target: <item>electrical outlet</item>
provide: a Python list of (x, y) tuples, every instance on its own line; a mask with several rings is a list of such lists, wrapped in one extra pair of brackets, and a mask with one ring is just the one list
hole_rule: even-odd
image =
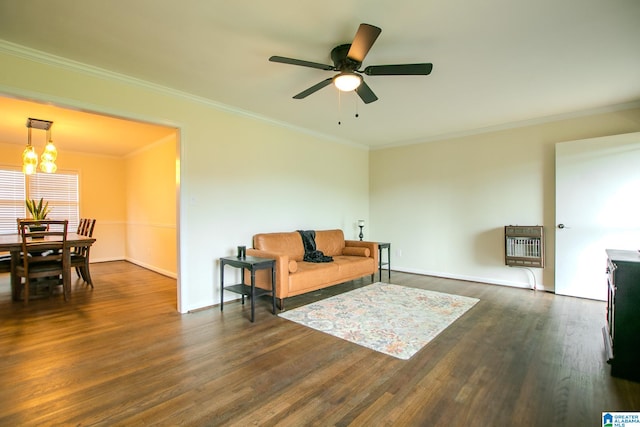
[(396, 249), (396, 256), (401, 257), (402, 255), (402, 250), (400, 249)]

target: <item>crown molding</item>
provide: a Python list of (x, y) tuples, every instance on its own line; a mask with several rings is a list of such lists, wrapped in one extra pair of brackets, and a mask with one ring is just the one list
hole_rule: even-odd
[(0, 39), (0, 52), (31, 61), (64, 69), (71, 71), (125, 84), (141, 88), (168, 96), (182, 99), (228, 113), (241, 116), (298, 132), (320, 139), (367, 150), (370, 147), (348, 140), (338, 138), (280, 121), (245, 110), (231, 106), (203, 97), (112, 71), (24, 46), (15, 43)]
[(506, 123), (484, 127), (471, 129), (464, 131), (442, 134), (427, 138), (399, 142), (376, 147), (371, 149), (373, 151), (432, 142), (454, 139), (484, 134), (538, 125), (577, 118), (626, 110), (631, 109), (640, 108), (640, 100), (630, 102), (611, 105), (548, 116)]
[(375, 151), (398, 147), (459, 138), (537, 125), (570, 119), (631, 109), (640, 107), (640, 100), (624, 103), (518, 121), (471, 129), (464, 131), (440, 134), (431, 137), (400, 141), (375, 147), (371, 147), (348, 140), (317, 132), (285, 122), (277, 120), (193, 94), (164, 86), (81, 62), (58, 56), (0, 39), (0, 52), (13, 56), (43, 64), (57, 67), (84, 74), (141, 88), (168, 96), (182, 99), (221, 111), (259, 121), (307, 135), (316, 138), (369, 151)]

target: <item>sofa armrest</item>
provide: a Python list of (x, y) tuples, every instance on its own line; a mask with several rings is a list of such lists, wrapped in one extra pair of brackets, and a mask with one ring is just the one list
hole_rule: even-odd
[[(276, 277), (276, 298), (285, 298), (288, 296), (289, 270), (289, 265), (291, 261), (296, 262), (290, 259), (289, 255), (250, 248), (246, 248), (246, 255), (264, 258), (275, 259)], [(268, 270), (259, 270), (256, 275), (256, 286), (269, 290), (271, 290), (271, 276)], [(245, 274), (245, 281), (248, 285), (250, 282), (250, 275)]]
[[(365, 241), (353, 240), (345, 240), (345, 247), (362, 247), (370, 249), (370, 257), (374, 259), (374, 264), (377, 272), (379, 264), (379, 256), (378, 243), (376, 242)], [(376, 272), (374, 271), (372, 274)]]

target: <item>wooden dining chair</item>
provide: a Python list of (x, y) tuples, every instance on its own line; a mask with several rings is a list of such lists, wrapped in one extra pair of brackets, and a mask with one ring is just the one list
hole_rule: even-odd
[[(20, 220), (19, 225), (22, 247), (20, 259), (15, 268), (15, 273), (20, 279), (18, 294), (22, 293), (24, 303), (28, 304), (31, 290), (37, 291), (41, 287), (48, 287), (50, 296), (55, 286), (63, 285), (64, 297), (67, 301), (70, 293), (70, 282), (64, 279), (64, 258), (68, 250), (66, 244), (68, 224), (68, 220)], [(31, 231), (30, 226), (37, 224), (47, 225), (47, 229), (43, 231)]]
[[(0, 273), (9, 272), (11, 272), (11, 254), (8, 252), (4, 252), (0, 254)], [(17, 229), (19, 235), (19, 223), (21, 219), (19, 217), (17, 220)]]
[(80, 234), (81, 234), (88, 237), (92, 237), (96, 221), (96, 219), (89, 219), (85, 218), (84, 221), (85, 221), (83, 230)]
[(83, 234), (83, 233), (85, 230), (87, 222), (87, 219), (83, 218), (80, 218), (79, 223), (78, 222), (77, 234)]
[[(84, 247), (74, 247), (71, 253), (71, 266), (75, 268), (76, 274), (93, 288), (94, 287), (90, 273), (89, 266), (89, 260), (90, 246)], [(96, 223), (96, 219), (92, 219), (82, 218), (80, 221), (77, 233), (88, 237), (92, 237), (93, 231)]]
[(0, 255), (0, 273), (9, 272), (11, 271), (11, 255), (8, 253), (3, 253), (1, 254)]

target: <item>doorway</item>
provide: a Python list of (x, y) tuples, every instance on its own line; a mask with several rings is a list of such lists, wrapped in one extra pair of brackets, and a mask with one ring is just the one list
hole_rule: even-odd
[[(57, 163), (59, 170), (73, 170), (79, 174), (80, 215), (98, 219), (94, 234), (98, 241), (91, 253), (92, 261), (110, 261), (124, 259), (178, 280), (176, 295), (177, 311), (180, 305), (180, 282), (178, 276), (179, 173), (180, 131), (177, 127), (158, 124), (144, 118), (127, 117), (117, 112), (99, 112), (82, 110), (71, 105), (54, 105), (50, 102), (0, 94), (0, 132), (1, 136), (0, 153), (4, 164), (20, 168), (22, 151), (26, 143), (27, 129), (25, 125), (27, 118), (32, 117), (53, 121), (53, 137), (59, 152)], [(40, 150), (42, 144), (38, 141), (35, 149)]]
[(557, 294), (600, 300), (607, 300), (606, 261), (605, 249), (640, 249), (640, 132), (606, 137), (566, 142), (556, 144), (556, 229), (555, 290)]

